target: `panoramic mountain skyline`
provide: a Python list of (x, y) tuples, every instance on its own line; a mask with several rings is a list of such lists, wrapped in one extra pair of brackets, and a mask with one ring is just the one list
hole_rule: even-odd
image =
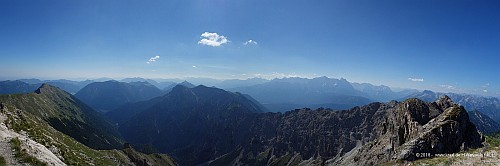
[(0, 79), (16, 79), (27, 78), (56, 79), (99, 78), (103, 77), (120, 78), (133, 77), (164, 78), (206, 77), (220, 79), (307, 77), (327, 76), (334, 78), (345, 78), (352, 82), (368, 83), (397, 87), (480, 94), (490, 96), (500, 96), (499, 78), (495, 76), (499, 70), (498, 45), (500, 22), (496, 21), (499, 15), (498, 2), (484, 1), (414, 1), (386, 1), (382, 2), (358, 1), (326, 1), (313, 3), (302, 1), (255, 1), (247, 2), (219, 0), (215, 1), (197, 0), (193, 1), (150, 1), (146, 2), (132, 1), (62, 1), (36, 2), (0, 1), (0, 36)]

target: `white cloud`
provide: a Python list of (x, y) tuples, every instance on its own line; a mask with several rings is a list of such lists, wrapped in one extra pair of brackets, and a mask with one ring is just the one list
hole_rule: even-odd
[(159, 56), (155, 56), (153, 57), (152, 57), (145, 63), (150, 64), (152, 62), (158, 61), (157, 60), (161, 57)]
[(485, 84), (481, 87), (486, 88), (487, 88), (491, 85), (488, 83)]
[(422, 78), (408, 78), (408, 80), (415, 82), (424, 82), (424, 79)]
[(483, 92), (486, 93), (488, 93), (488, 89), (490, 85), (490, 83), (487, 83), (482, 86), (481, 87), (483, 88)]
[(204, 32), (201, 36), (202, 39), (197, 43), (199, 44), (206, 45), (214, 47), (217, 47), (223, 44), (225, 44), (229, 42), (229, 41), (226, 36), (219, 35), (216, 33)]
[(197, 68), (197, 66), (193, 65), (192, 68)]
[(259, 44), (255, 41), (250, 39), (250, 40), (247, 41), (242, 44), (244, 45), (255, 45)]

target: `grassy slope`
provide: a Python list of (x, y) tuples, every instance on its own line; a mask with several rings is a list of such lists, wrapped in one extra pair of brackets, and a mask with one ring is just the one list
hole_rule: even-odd
[(100, 149), (108, 149), (119, 148), (123, 142), (119, 137), (119, 133), (95, 111), (78, 100), (69, 94), (57, 88), (49, 86), (42, 87), (43, 92), (39, 93), (4, 95), (0, 95), (0, 102), (14, 106), (19, 109), (24, 110), (48, 122), (51, 126), (60, 131), (93, 148)]
[[(25, 131), (28, 134), (30, 138), (43, 145), (49, 148), (54, 147), (57, 149), (54, 153), (64, 162), (69, 165), (128, 165), (132, 164), (124, 151), (118, 150), (95, 150), (88, 147), (68, 136), (56, 130), (45, 121), (39, 117), (33, 115), (27, 111), (19, 110), (14, 106), (6, 104), (4, 106), (3, 113), (7, 115), (8, 119), (4, 123), (11, 129), (17, 132)], [(154, 161), (160, 161), (163, 163), (174, 163), (171, 158), (151, 155), (154, 160), (148, 161), (153, 163), (153, 165), (160, 165)]]

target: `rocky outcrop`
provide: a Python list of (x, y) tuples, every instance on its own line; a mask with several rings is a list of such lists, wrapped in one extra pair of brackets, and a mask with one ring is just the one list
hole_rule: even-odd
[(473, 148), (478, 148), (484, 140), (470, 121), (464, 108), (454, 103), (446, 96), (432, 103), (427, 103), (418, 99), (409, 99), (399, 103), (395, 101), (387, 103), (374, 103), (344, 111), (335, 111), (324, 109), (313, 110), (305, 109), (291, 111), (284, 114), (273, 114), (269, 113), (258, 115), (250, 129), (252, 133), (247, 144), (242, 144), (238, 151), (231, 152), (210, 162), (211, 165), (223, 165), (227, 164), (234, 165), (271, 165), (278, 163), (286, 165), (296, 165), (300, 164), (313, 165), (374, 165), (397, 160), (410, 161), (425, 157), (430, 157), (435, 154), (454, 153)]
[(484, 140), (484, 136), (480, 135), (475, 127), (469, 120), (468, 114), (463, 107), (452, 102), (449, 97), (445, 96), (429, 104), (415, 98), (406, 100), (392, 108), (378, 112), (385, 115), (383, 119), (377, 120), (374, 130), (374, 133), (379, 136), (363, 145), (358, 149), (353, 149), (353, 152), (331, 161), (332, 164), (353, 165), (372, 165), (395, 160), (405, 160), (410, 161), (426, 157), (431, 157), (437, 154), (454, 153), (466, 150), (470, 148), (479, 148)]

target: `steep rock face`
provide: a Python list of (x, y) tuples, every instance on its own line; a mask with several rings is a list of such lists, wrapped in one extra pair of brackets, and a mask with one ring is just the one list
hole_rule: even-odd
[(476, 128), (483, 133), (487, 134), (491, 134), (500, 131), (500, 125), (488, 116), (481, 112), (477, 110), (473, 110), (468, 112), (470, 120), (474, 125), (475, 123)]
[(428, 157), (435, 154), (454, 153), (472, 148), (479, 148), (484, 139), (478, 132), (475, 127), (469, 120), (468, 114), (463, 107), (453, 103), (449, 97), (445, 96), (432, 103), (426, 103), (417, 99), (410, 99), (398, 104), (395, 107), (378, 113), (385, 114), (383, 119), (377, 120), (377, 124), (373, 132), (377, 135), (376, 139), (370, 141), (342, 157), (332, 160), (330, 162), (334, 164), (351, 165), (349, 164), (362, 165), (366, 164), (372, 165), (395, 160), (415, 160), (425, 156)]

